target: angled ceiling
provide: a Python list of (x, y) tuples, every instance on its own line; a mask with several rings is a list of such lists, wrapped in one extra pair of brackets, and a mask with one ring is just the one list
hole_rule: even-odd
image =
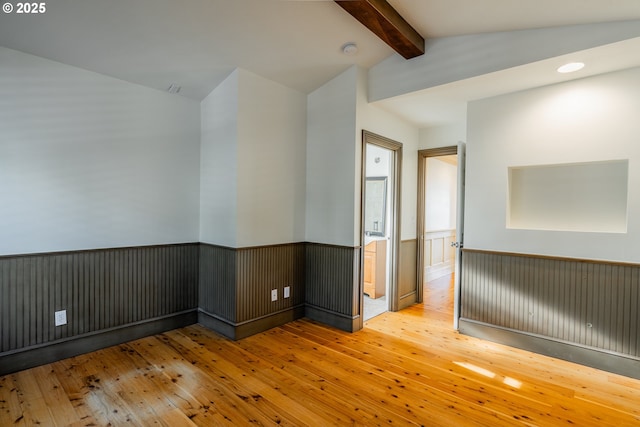
[[(548, 59), (434, 87), (403, 95), (374, 102), (375, 105), (402, 117), (420, 128), (439, 126), (463, 122), (466, 118), (467, 102), (499, 95), (615, 71), (640, 66), (640, 37), (555, 57)], [(569, 74), (563, 74), (556, 72), (559, 66), (576, 61), (587, 64), (581, 71)]]
[(406, 59), (410, 59), (424, 54), (425, 50), (425, 42), (423, 37), (385, 0), (333, 0), (338, 4), (346, 11)]
[[(49, 0), (45, 15), (0, 14), (0, 45), (165, 91), (172, 84), (181, 85), (180, 95), (201, 100), (236, 67), (240, 67), (305, 93), (311, 92), (353, 64), (368, 68), (396, 53), (331, 0)], [(426, 38), (596, 22), (640, 19), (640, 0), (387, 0), (403, 17)], [(340, 47), (347, 42), (357, 42), (359, 50), (355, 56), (345, 56)]]

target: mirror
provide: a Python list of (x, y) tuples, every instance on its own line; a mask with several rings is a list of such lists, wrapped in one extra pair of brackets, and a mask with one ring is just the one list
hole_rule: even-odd
[(386, 236), (386, 213), (387, 177), (366, 177), (365, 200), (365, 234), (375, 236)]

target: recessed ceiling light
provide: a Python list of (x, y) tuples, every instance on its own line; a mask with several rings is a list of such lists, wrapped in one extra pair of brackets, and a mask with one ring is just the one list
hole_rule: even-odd
[(560, 73), (569, 73), (577, 71), (581, 69), (585, 66), (585, 64), (581, 62), (571, 62), (573, 63), (568, 63), (558, 68), (557, 71)]
[(349, 55), (350, 56), (354, 55), (358, 52), (358, 48), (355, 42), (348, 42), (342, 46), (342, 51), (345, 55)]

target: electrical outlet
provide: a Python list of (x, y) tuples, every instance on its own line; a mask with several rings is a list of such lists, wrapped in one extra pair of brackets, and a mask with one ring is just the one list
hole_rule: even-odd
[(271, 301), (277, 301), (278, 297), (278, 293), (277, 289), (273, 289), (271, 292)]
[(67, 319), (66, 310), (62, 310), (60, 311), (56, 311), (55, 314), (55, 326), (59, 326), (66, 325), (67, 323)]
[(284, 290), (283, 297), (285, 298), (289, 298), (290, 296), (290, 288), (291, 287), (287, 286), (283, 288), (285, 289)]

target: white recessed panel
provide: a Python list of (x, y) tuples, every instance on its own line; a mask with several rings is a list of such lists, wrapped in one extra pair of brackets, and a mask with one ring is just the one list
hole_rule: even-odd
[(611, 160), (613, 161), (516, 167), (509, 167), (509, 198), (507, 206), (507, 228), (541, 230), (625, 233), (627, 229), (628, 169), (628, 160)]

